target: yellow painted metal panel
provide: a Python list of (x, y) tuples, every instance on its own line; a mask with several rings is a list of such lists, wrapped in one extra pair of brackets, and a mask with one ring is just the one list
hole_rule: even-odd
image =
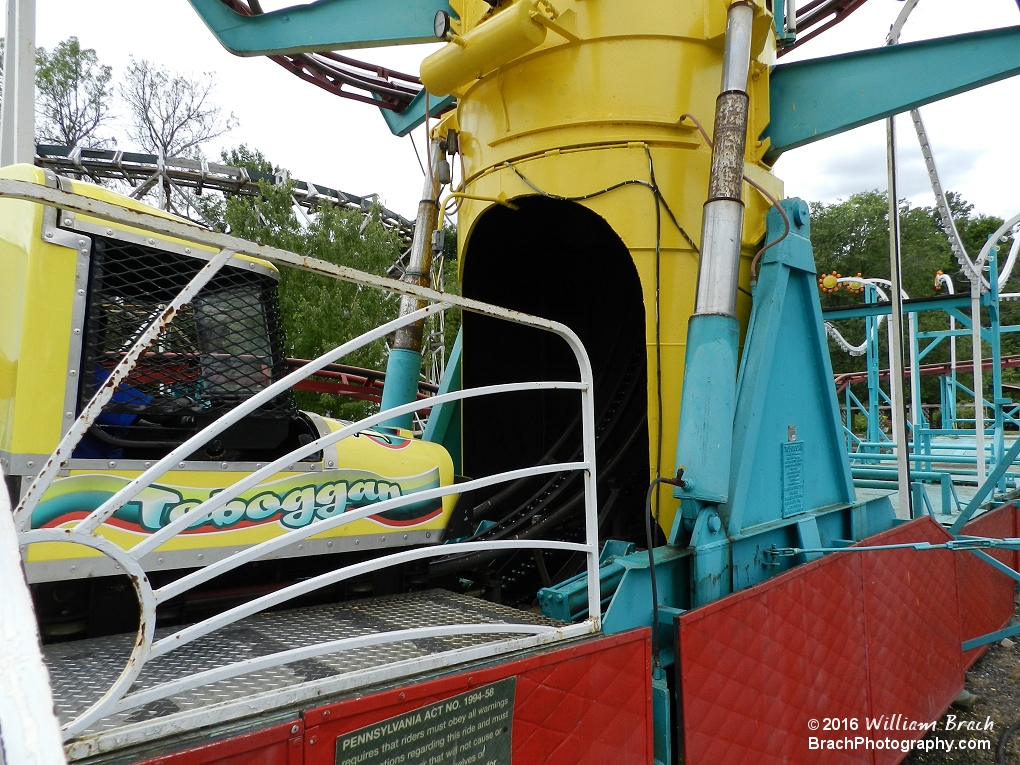
[[(686, 114), (693, 114), (710, 134), (721, 80), (722, 50), (728, 4), (725, 0), (699, 0), (667, 5), (651, 0), (606, 0), (564, 3), (544, 3), (552, 18), (569, 24), (569, 36), (550, 31), (543, 44), (463, 87), (451, 124), (458, 127), (468, 195), (512, 198), (535, 194), (508, 166), (509, 162), (534, 185), (548, 193), (568, 197), (582, 196), (630, 179), (650, 180), (647, 150), (653, 158), (658, 186), (688, 235), (698, 244), (710, 165), (711, 150)], [(683, 377), (687, 321), (693, 311), (698, 255), (663, 213), (661, 246), (660, 299), (663, 400), (660, 474), (672, 474)], [(639, 275), (644, 293), (648, 366), (649, 434), (657, 433), (654, 305), (655, 202), (648, 188), (629, 186), (580, 203), (602, 216), (626, 244)], [(746, 158), (749, 176), (779, 197), (783, 187), (761, 160), (768, 145), (756, 139), (768, 123), (768, 65), (774, 62), (775, 50), (769, 15), (758, 1), (749, 89), (751, 103)], [(769, 201), (745, 183), (745, 214), (741, 289), (749, 291), (749, 265), (764, 236)], [(464, 198), (459, 211), (461, 269), (465, 264), (473, 225), (493, 203)], [(460, 12), (462, 36), (494, 18), (482, 0), (461, 0), (452, 4)], [(668, 487), (661, 493), (661, 524), (668, 533), (677, 507)], [(749, 297), (741, 292), (737, 311), (745, 328), (750, 309)], [(654, 475), (657, 444), (649, 443), (651, 471)]]
[[(0, 324), (0, 449), (11, 453), (47, 454), (55, 448), (61, 435), (64, 416), (63, 406), (68, 373), (68, 354), (77, 251), (47, 243), (42, 238), (42, 207), (26, 202), (3, 199), (0, 203)], [(43, 171), (29, 165), (17, 165), (0, 170), (0, 177), (43, 183)]]

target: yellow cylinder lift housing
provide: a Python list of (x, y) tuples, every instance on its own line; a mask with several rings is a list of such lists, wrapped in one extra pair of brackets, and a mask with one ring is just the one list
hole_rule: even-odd
[[(139, 306), (122, 297), (97, 297), (98, 250), (108, 262), (124, 251), (160, 269), (208, 259), (213, 249), (30, 202), (0, 198), (0, 360), (0, 459), (15, 503), (71, 425), (91, 390), (85, 380), (98, 364), (87, 351), (95, 333), (111, 324), (114, 313), (147, 316), (161, 306)], [(440, 445), (416, 440), (408, 430), (365, 430), (279, 472), (143, 558), (147, 571), (204, 566), (242, 549), (339, 513), (395, 497), (454, 483), (452, 459)], [(101, 535), (123, 547), (130, 547), (262, 465), (253, 458), (210, 455), (206, 446), (157, 480), (101, 527)], [(32, 527), (59, 528), (75, 524), (152, 464), (152, 459), (133, 458), (128, 450), (99, 453), (82, 443), (35, 508)], [(386, 511), (311, 537), (269, 557), (289, 557), (439, 542), (457, 498), (449, 496)], [(40, 543), (29, 547), (27, 561), (29, 580), (37, 582), (117, 573), (111, 559), (72, 544)], [(171, 216), (100, 187), (63, 178), (29, 165), (15, 165), (0, 170), (0, 178), (29, 181), (160, 216)], [(276, 305), (277, 268), (267, 262), (236, 254), (221, 271), (227, 278), (256, 280), (267, 303), (257, 309), (270, 325)], [(287, 414), (289, 433), (277, 450), (284, 454), (296, 428), (314, 438), (340, 429), (345, 423), (295, 409)], [(197, 352), (179, 362), (206, 379), (231, 375), (223, 353)], [(118, 391), (153, 384), (153, 370), (141, 363)], [(257, 437), (267, 422), (255, 420), (239, 438)], [(107, 367), (127, 346), (106, 344)], [(174, 323), (151, 348), (165, 348)], [(214, 280), (199, 293), (195, 303), (216, 285)], [(117, 422), (108, 405), (101, 417)], [(252, 303), (236, 300), (232, 303), (239, 311)], [(229, 323), (229, 312), (217, 316)]]
[[(458, 14), (447, 45), (422, 62), (422, 81), (434, 96), (457, 95), (457, 109), (446, 116), (437, 131), (457, 130), (465, 177), (458, 217), (461, 278), (472, 266), (472, 236), (479, 221), (503, 201), (545, 195), (574, 200), (604, 219), (626, 247), (642, 287), (645, 324), (650, 475), (672, 475), (683, 378), (687, 324), (694, 307), (702, 213), (707, 194), (711, 151), (697, 124), (710, 134), (720, 83), (728, 4), (725, 0), (686, 0), (682, 4), (648, 0), (523, 0), (491, 6), (483, 0), (450, 0)], [(744, 173), (778, 198), (783, 186), (763, 160), (769, 141), (758, 139), (769, 122), (769, 67), (776, 57), (771, 15), (762, 0), (756, 0), (753, 45), (749, 82), (750, 110)], [(764, 236), (769, 200), (745, 182), (742, 190), (745, 209), (738, 315), (744, 333), (750, 312), (749, 265)], [(678, 506), (668, 486), (660, 492), (660, 524), (668, 533)], [(657, 235), (657, 199), (650, 189), (653, 169), (658, 192), (675, 217), (675, 224), (662, 207)], [(657, 358), (661, 359), (661, 411), (659, 401)], [(465, 365), (471, 361), (471, 349), (465, 345)]]

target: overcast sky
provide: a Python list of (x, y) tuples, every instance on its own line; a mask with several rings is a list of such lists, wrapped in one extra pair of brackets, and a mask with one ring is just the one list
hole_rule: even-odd
[[(37, 43), (47, 48), (74, 34), (120, 77), (133, 55), (188, 73), (213, 72), (217, 77), (219, 101), (238, 118), (240, 126), (222, 140), (223, 147), (244, 143), (259, 149), (298, 178), (359, 194), (379, 193), (385, 204), (412, 218), (422, 187), (422, 176), (409, 139), (392, 137), (376, 109), (331, 95), (299, 80), (269, 60), (236, 58), (221, 48), (185, 0), (37, 0)], [(982, 212), (1010, 218), (1020, 211), (1016, 135), (1020, 121), (1020, 81), (1020, 76), (922, 109), (944, 186), (961, 193)], [(789, 152), (775, 165), (789, 195), (828, 203), (862, 190), (885, 187), (885, 131), (881, 122)], [(904, 41), (1020, 24), (1018, 0), (921, 0), (903, 32)], [(880, 46), (902, 4), (896, 0), (872, 0), (845, 21), (783, 60), (788, 61)], [(900, 194), (915, 204), (930, 205), (933, 200), (909, 119), (900, 118)], [(415, 73), (419, 62), (435, 45), (355, 52), (354, 56)], [(263, 0), (263, 8), (272, 9), (295, 4), (295, 0)], [(124, 126), (118, 126), (119, 148), (131, 150)], [(217, 159), (220, 145), (206, 152)], [(414, 138), (423, 146), (420, 130)]]

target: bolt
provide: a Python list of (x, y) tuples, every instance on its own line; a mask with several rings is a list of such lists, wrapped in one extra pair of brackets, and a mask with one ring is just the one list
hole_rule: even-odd
[(113, 233), (113, 229), (109, 228), (106, 229), (106, 234), (108, 235), (112, 235)]
[(203, 553), (199, 553), (198, 552), (197, 557), (198, 560), (202, 560), (204, 556)]
[(299, 731), (299, 726), (295, 724), (295, 725), (292, 726), (291, 730), (291, 734), (297, 734)]
[(331, 715), (331, 711), (327, 709), (328, 710), (324, 710), (323, 715), (324, 718), (328, 717)]
[(311, 737), (309, 740), (309, 745), (313, 745), (316, 744), (317, 738), (315, 737)]
[(46, 232), (45, 236), (48, 238), (52, 239), (53, 237), (53, 233), (51, 232)]
[(190, 247), (186, 247), (185, 249), (185, 253), (188, 254), (192, 253), (191, 252), (191, 248)]
[(157, 560), (157, 564), (161, 565), (163, 563), (164, 559), (161, 557), (160, 556)]
[(73, 369), (69, 371), (69, 375), (73, 377), (76, 376), (77, 372), (77, 371)]
[(155, 244), (155, 240), (152, 238), (148, 238), (147, 240), (148, 244), (152, 245)]
[(185, 462), (179, 462), (178, 465), (179, 468), (184, 468), (185, 466)]
[(73, 415), (72, 412), (66, 412), (65, 414), (65, 418), (70, 419), (74, 416)]
[(111, 461), (108, 463), (108, 467), (110, 468), (114, 468), (116, 467), (116, 463), (115, 461)]

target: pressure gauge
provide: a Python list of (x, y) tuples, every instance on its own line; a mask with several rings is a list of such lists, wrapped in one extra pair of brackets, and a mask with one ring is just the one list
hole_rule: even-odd
[(434, 17), (434, 33), (436, 38), (441, 39), (446, 39), (447, 35), (450, 31), (451, 27), (451, 22), (450, 15), (445, 11), (439, 10)]

